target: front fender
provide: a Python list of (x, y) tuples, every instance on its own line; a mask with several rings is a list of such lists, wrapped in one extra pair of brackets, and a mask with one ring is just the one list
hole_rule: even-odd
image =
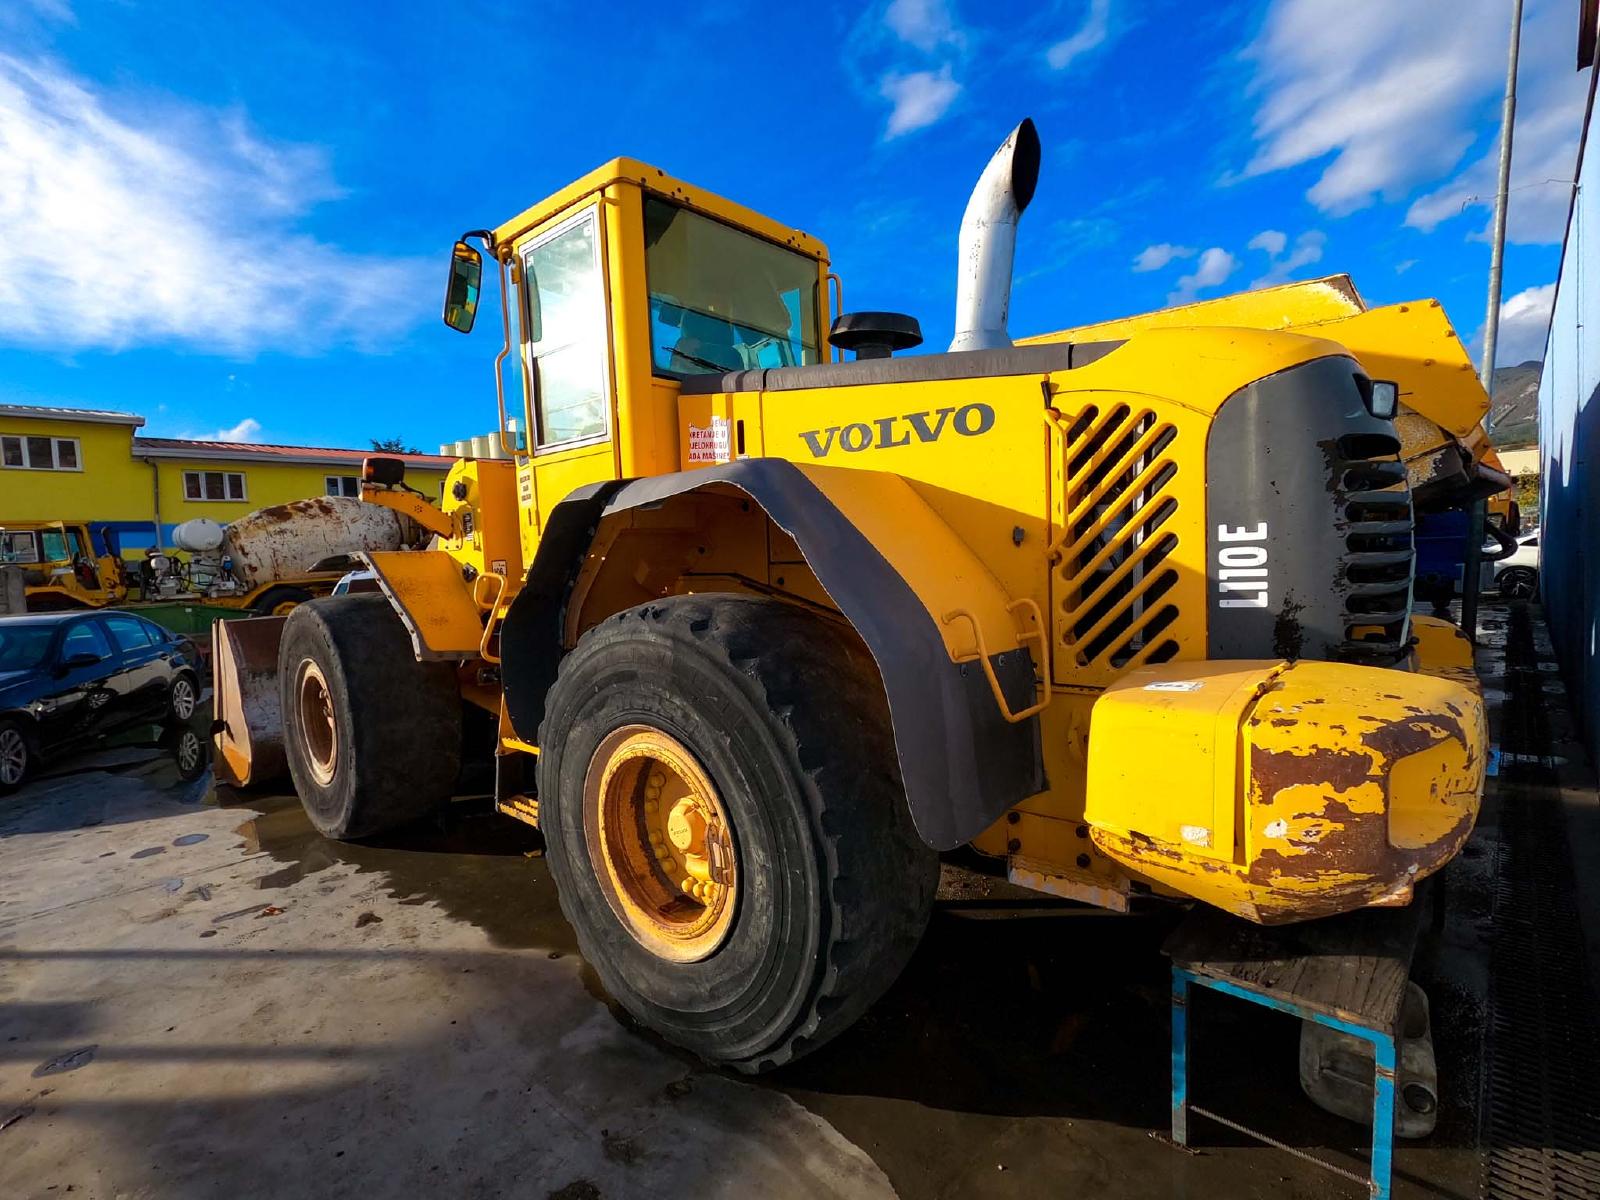
[(940, 619), (952, 606), (969, 608), (998, 648), (989, 658), (1010, 709), (1020, 712), (1035, 699), (1035, 667), (1028, 650), (1019, 644), (1003, 590), (967, 547), (904, 479), (891, 474), (799, 465), (780, 459), (747, 459), (705, 469), (580, 488), (553, 510), (528, 575), (501, 628), (506, 710), (519, 737), (534, 742), (562, 651), (566, 602), (603, 518), (718, 484), (744, 491), (795, 542), (822, 587), (865, 642), (877, 665), (886, 690), (902, 779), (916, 829), (930, 847), (947, 850), (969, 841), (1012, 806), (1045, 787), (1037, 718), (1010, 724), (1002, 715), (979, 663), (954, 661), (971, 645), (970, 624)]

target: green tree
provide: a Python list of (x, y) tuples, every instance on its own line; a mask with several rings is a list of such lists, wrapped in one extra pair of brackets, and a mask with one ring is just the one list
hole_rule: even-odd
[(407, 447), (403, 439), (398, 437), (378, 439), (369, 439), (371, 447), (374, 451), (385, 453), (406, 454), (418, 454), (422, 452), (416, 447)]

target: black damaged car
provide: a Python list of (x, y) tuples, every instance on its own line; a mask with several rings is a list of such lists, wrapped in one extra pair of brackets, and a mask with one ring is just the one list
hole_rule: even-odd
[(116, 611), (0, 616), (0, 795), (18, 788), (38, 763), (81, 748), (106, 735), (137, 725), (166, 721), (187, 722), (192, 716), (200, 696), (199, 665), (192, 642), (132, 613)]

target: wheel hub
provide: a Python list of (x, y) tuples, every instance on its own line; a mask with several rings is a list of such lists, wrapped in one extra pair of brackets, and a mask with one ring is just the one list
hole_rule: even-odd
[(683, 799), (673, 806), (667, 822), (668, 833), (673, 846), (684, 856), (704, 857), (708, 822), (697, 797), (690, 796)]
[(699, 961), (714, 952), (730, 931), (737, 901), (738, 875), (731, 825), (712, 781), (689, 750), (669, 735), (648, 726), (627, 726), (610, 734), (595, 751), (585, 782), (583, 824), (592, 868), (615, 914), (640, 944), (661, 958), (677, 962)]
[(317, 664), (309, 659), (302, 662), (298, 672), (297, 689), (299, 722), (310, 770), (319, 784), (326, 786), (332, 782), (337, 763), (338, 737), (331, 696), (326, 680)]

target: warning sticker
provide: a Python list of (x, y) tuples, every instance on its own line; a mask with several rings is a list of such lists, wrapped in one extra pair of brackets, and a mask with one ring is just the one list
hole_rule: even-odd
[(725, 417), (712, 415), (710, 427), (699, 427), (691, 423), (689, 427), (689, 446), (688, 461), (692, 463), (728, 462), (731, 458), (729, 424)]
[(1158, 692), (1192, 692), (1200, 690), (1203, 686), (1203, 681), (1159, 681), (1144, 686), (1143, 690)]

